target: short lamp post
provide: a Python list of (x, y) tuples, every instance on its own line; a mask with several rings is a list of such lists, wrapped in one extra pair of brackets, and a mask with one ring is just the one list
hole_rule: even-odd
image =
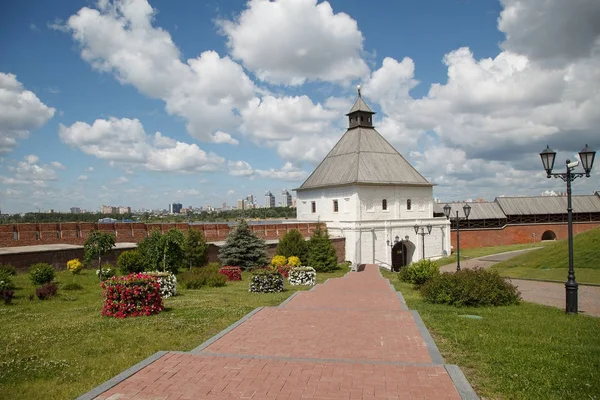
[(571, 182), (580, 177), (590, 177), (596, 152), (591, 150), (587, 145), (578, 153), (585, 173), (571, 172), (579, 165), (578, 161), (572, 162), (566, 159), (566, 172), (562, 173), (552, 173), (556, 154), (549, 146), (540, 153), (541, 159), (548, 178), (552, 177), (559, 178), (566, 182), (567, 188), (568, 235), (568, 279), (565, 284), (566, 294), (566, 308), (565, 312), (568, 314), (578, 314), (578, 284), (575, 279), (573, 260), (573, 240), (572, 217), (572, 205)]
[[(432, 225), (430, 223), (426, 226), (420, 226), (417, 224), (415, 224), (414, 227), (415, 232), (417, 235), (421, 235), (422, 239), (421, 238), (422, 244), (422, 258), (425, 259), (425, 247), (424, 238), (427, 233), (427, 235), (431, 234), (432, 229)], [(427, 229), (427, 232), (425, 232), (425, 229)]]
[[(457, 245), (457, 266), (456, 270), (459, 271), (461, 270), (460, 263), (460, 219), (463, 219), (463, 217), (459, 217), (459, 212), (460, 211), (456, 210), (456, 214), (455, 221), (456, 219)], [(448, 220), (451, 218), (451, 212), (452, 210), (450, 205), (446, 204), (443, 208), (444, 214)], [(471, 207), (468, 203), (463, 206), (463, 210), (465, 215), (464, 219), (467, 220), (470, 214)]]
[[(407, 235), (403, 238), (398, 237), (400, 236), (395, 236), (394, 241), (386, 240), (386, 244), (391, 248), (392, 248), (399, 243), (401, 243), (404, 241), (408, 242), (409, 240), (409, 236)], [(404, 252), (404, 248), (403, 246), (401, 251)], [(405, 253), (404, 255), (403, 253), (403, 257), (406, 257)]]

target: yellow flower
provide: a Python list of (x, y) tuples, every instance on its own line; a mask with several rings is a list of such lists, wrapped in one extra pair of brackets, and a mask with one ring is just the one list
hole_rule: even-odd
[(287, 264), (287, 259), (285, 256), (277, 255), (275, 256), (274, 256), (271, 262), (272, 266), (277, 267), (282, 266)]
[(291, 256), (290, 258), (289, 256), (288, 263), (290, 265), (296, 267), (301, 265), (301, 261), (300, 261), (299, 257), (295, 256)]
[(72, 259), (67, 262), (67, 270), (73, 274), (78, 274), (81, 270), (83, 268), (83, 264), (81, 263), (79, 259)]

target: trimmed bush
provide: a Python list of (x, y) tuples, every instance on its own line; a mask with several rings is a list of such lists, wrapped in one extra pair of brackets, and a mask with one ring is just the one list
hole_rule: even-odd
[(117, 261), (117, 265), (122, 274), (125, 275), (133, 273), (139, 273), (143, 272), (146, 268), (146, 264), (143, 258), (139, 251), (133, 250), (125, 251), (119, 255)]
[(274, 267), (279, 267), (287, 264), (287, 257), (281, 255), (277, 255), (273, 257), (271, 261), (271, 265)]
[(55, 277), (55, 271), (53, 267), (49, 264), (45, 263), (35, 263), (30, 268), (29, 275), (30, 279), (34, 285), (39, 286), (49, 283), (53, 281)]
[(103, 292), (104, 304), (101, 312), (103, 316), (109, 316), (119, 318), (133, 317), (137, 316), (158, 314), (164, 309), (163, 300), (161, 294), (161, 288), (157, 278), (149, 276), (145, 274), (132, 274), (122, 277), (114, 277), (105, 281), (101, 285)]
[(177, 279), (175, 275), (169, 272), (164, 272), (154, 271), (152, 272), (144, 272), (144, 274), (156, 278), (160, 286), (161, 290), (161, 296), (165, 299), (169, 297), (177, 295), (176, 287), (177, 283)]
[(431, 279), (420, 288), (422, 294), (425, 300), (431, 303), (447, 304), (458, 306), (500, 306), (505, 305), (518, 304), (521, 298), (520, 293), (514, 285), (499, 275), (496, 271), (477, 268), (475, 269), (466, 269), (452, 273), (443, 273)]
[(7, 305), (11, 304), (14, 296), (14, 291), (12, 290), (0, 290), (0, 298), (2, 298), (3, 302)]
[(16, 267), (10, 264), (0, 264), (0, 273), (4, 272), (8, 275), (10, 276), (14, 276), (17, 274)]
[(77, 283), (70, 283), (63, 286), (62, 289), (68, 291), (76, 291), (83, 290), (83, 286)]
[(66, 267), (67, 270), (73, 274), (79, 274), (82, 269), (83, 269), (83, 265), (80, 261), (80, 260), (76, 258), (68, 261)]
[(207, 279), (206, 284), (210, 287), (221, 287), (226, 286), (227, 278), (225, 275), (222, 275), (217, 273), (212, 275)]
[(221, 268), (220, 268), (218, 272), (218, 273), (223, 275), (226, 276), (228, 281), (241, 281), (242, 279), (241, 268), (234, 266), (225, 266)]
[(45, 300), (56, 295), (58, 289), (56, 283), (52, 282), (49, 282), (40, 287), (36, 288), (36, 296), (41, 300)]
[(288, 278), (288, 282), (293, 286), (300, 285), (307, 285), (314, 286), (316, 283), (316, 272), (314, 268), (310, 267), (300, 266), (302, 267), (295, 267), (290, 270)]
[(11, 276), (5, 271), (0, 270), (0, 291), (7, 290), (14, 290), (15, 286), (12, 281)]
[(439, 274), (439, 265), (434, 261), (423, 259), (419, 261), (411, 263), (410, 265), (401, 269), (398, 275), (399, 280), (410, 283), (418, 287), (422, 285)]
[(250, 280), (249, 291), (255, 293), (263, 293), (282, 292), (284, 289), (284, 278), (279, 272), (268, 269), (257, 269), (253, 271)]

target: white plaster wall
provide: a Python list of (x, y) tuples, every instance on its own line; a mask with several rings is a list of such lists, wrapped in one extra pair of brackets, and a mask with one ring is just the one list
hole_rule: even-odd
[[(428, 218), (433, 216), (433, 199), (431, 187), (407, 187), (385, 186), (357, 186), (357, 192), (360, 205), (358, 220), (378, 220), (409, 219)], [(387, 199), (387, 211), (382, 210), (382, 200)], [(407, 210), (407, 199), (411, 200), (411, 210)]]
[[(353, 221), (357, 220), (358, 199), (357, 191), (355, 186), (349, 186), (347, 187), (316, 189), (297, 191), (297, 219), (303, 221), (308, 221), (320, 220), (324, 222), (335, 221)], [(338, 212), (334, 212), (333, 200), (338, 200)], [(312, 214), (312, 201), (316, 202), (316, 212)]]

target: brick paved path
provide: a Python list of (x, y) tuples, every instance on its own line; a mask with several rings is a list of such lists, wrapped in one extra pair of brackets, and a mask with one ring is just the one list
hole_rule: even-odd
[(226, 333), (211, 340), (189, 353), (171, 352), (160, 355), (124, 379), (116, 379), (116, 386), (106, 384), (80, 398), (109, 400), (150, 399), (445, 399), (473, 399), (477, 398), (458, 367), (445, 364), (418, 315), (408, 310), (387, 280), (383, 279), (377, 267), (369, 265), (364, 271), (348, 273), (344, 278), (333, 279), (308, 291), (296, 293), (288, 302), (279, 307), (262, 308)]

